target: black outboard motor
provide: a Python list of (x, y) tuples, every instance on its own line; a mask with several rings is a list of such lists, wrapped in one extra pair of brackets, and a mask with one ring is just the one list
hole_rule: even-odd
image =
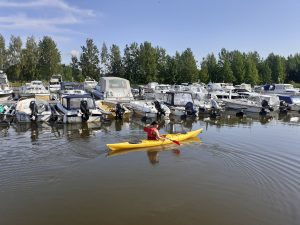
[(125, 110), (120, 103), (117, 103), (116, 106), (116, 112), (115, 110), (116, 116), (115, 115), (116, 119), (123, 119), (123, 116), (125, 112)]
[(154, 101), (155, 108), (156, 108), (158, 112), (157, 111), (157, 116), (160, 117), (163, 115), (164, 117), (165, 115), (165, 111), (166, 110), (162, 109), (160, 102), (156, 101)]
[(287, 113), (290, 108), (289, 106), (285, 101), (281, 100), (280, 102), (279, 111), (280, 113), (285, 114)]
[(30, 120), (32, 121), (36, 121), (37, 119), (38, 109), (37, 105), (35, 101), (31, 101), (29, 105), (30, 111), (31, 109)]
[(82, 121), (84, 122), (88, 120), (90, 115), (89, 109), (88, 108), (88, 104), (86, 100), (82, 100), (80, 103), (80, 109), (82, 113)]
[(193, 103), (191, 102), (187, 102), (189, 103), (186, 103), (185, 107), (186, 115), (189, 116), (196, 116), (196, 110), (194, 110)]
[(269, 109), (271, 112), (274, 111), (273, 107), (270, 106), (267, 100), (263, 99), (261, 103), (262, 106), (264, 110), (261, 111), (265, 111), (265, 109)]

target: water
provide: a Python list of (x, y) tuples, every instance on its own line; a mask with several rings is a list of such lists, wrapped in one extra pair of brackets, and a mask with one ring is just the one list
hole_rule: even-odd
[(115, 122), (100, 124), (57, 125), (37, 124), (14, 124), (9, 127), (0, 126), (0, 225), (39, 224), (49, 225), (60, 224), (129, 224), (133, 225), (148, 224), (190, 224), (215, 224), (230, 225), (234, 224), (295, 225), (300, 223), (300, 114), (262, 118), (258, 117), (237, 118), (229, 113), (220, 119), (212, 120), (203, 117), (196, 121), (174, 121), (162, 124), (161, 133), (203, 128), (203, 133), (194, 142), (185, 142), (180, 146), (173, 145), (155, 148), (110, 154), (105, 144), (129, 140), (137, 140), (145, 136), (142, 130), (142, 121), (133, 118), (130, 122)]

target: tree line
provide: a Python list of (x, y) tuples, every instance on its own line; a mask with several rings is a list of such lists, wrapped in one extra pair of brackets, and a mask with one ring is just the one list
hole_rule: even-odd
[(176, 52), (174, 56), (169, 56), (164, 48), (158, 46), (154, 47), (150, 42), (146, 42), (139, 44), (135, 42), (125, 46), (122, 54), (118, 46), (114, 44), (108, 48), (104, 42), (99, 49), (92, 39), (87, 39), (85, 45), (81, 46), (81, 51), (79, 56), (71, 55), (71, 63), (67, 65), (61, 63), (61, 55), (54, 40), (48, 36), (44, 36), (41, 40), (37, 41), (33, 36), (28, 37), (24, 46), (20, 37), (11, 36), (10, 41), (7, 47), (4, 38), (0, 33), (0, 70), (4, 70), (7, 74), (9, 80), (14, 81), (49, 80), (53, 74), (62, 74), (65, 81), (82, 81), (88, 76), (97, 80), (102, 76), (115, 76), (122, 77), (129, 80), (132, 84), (144, 84), (155, 81), (161, 83), (173, 84), (187, 82), (227, 82), (235, 84), (245, 83), (256, 84), (274, 83), (293, 82), (300, 83), (300, 55), (298, 54), (288, 56), (287, 58), (271, 53), (264, 59), (256, 52), (243, 53), (237, 50), (231, 51), (222, 48), (217, 57), (212, 53), (203, 58), (199, 63), (195, 58), (192, 50), (188, 48), (182, 52)]

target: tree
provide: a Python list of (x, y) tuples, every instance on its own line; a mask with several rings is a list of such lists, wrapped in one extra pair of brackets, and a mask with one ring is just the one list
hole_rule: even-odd
[(219, 74), (218, 78), (218, 82), (234, 82), (234, 78), (233, 73), (231, 69), (231, 65), (230, 61), (231, 57), (230, 53), (225, 49), (223, 48), (220, 53), (219, 56), (219, 60), (218, 64), (220, 68), (219, 73), (217, 74)]
[(255, 62), (252, 57), (247, 57), (246, 61), (245, 70), (245, 82), (250, 84), (253, 85), (259, 82), (258, 70), (257, 70)]
[(275, 56), (272, 52), (267, 58), (266, 61), (267, 61), (270, 68), (272, 72), (272, 81), (276, 83), (283, 83), (285, 80), (285, 74), (286, 76), (285, 67), (285, 60), (283, 57), (276, 55)]
[(179, 77), (178, 82), (195, 82), (198, 78), (198, 71), (196, 63), (196, 61), (190, 48), (188, 48), (181, 54), (179, 64)]
[(152, 44), (148, 42), (144, 42), (144, 43), (140, 45), (140, 49), (138, 61), (140, 65), (140, 68), (139, 73), (140, 71), (139, 77), (139, 81), (140, 79), (141, 83), (147, 83), (157, 81), (157, 77), (156, 50), (150, 45)]
[(69, 81), (73, 80), (72, 79), (72, 67), (69, 65), (62, 64), (61, 67), (61, 73), (64, 79), (64, 80)]
[(245, 72), (245, 67), (244, 58), (242, 54), (238, 51), (234, 51), (232, 54), (232, 58), (231, 67), (233, 74), (233, 78), (234, 76), (235, 83), (240, 84), (244, 82)]
[(12, 80), (18, 80), (20, 79), (21, 65), (21, 56), (22, 46), (22, 42), (20, 37), (11, 36), (10, 43), (7, 52), (6, 57), (6, 61), (5, 66), (7, 74), (10, 78)]
[(216, 56), (215, 58), (214, 54), (208, 54), (205, 60), (206, 60), (207, 68), (210, 81), (214, 82), (218, 82), (219, 80), (219, 65), (217, 63)]
[(260, 62), (258, 69), (260, 77), (260, 82), (263, 84), (270, 84), (272, 81), (272, 72), (267, 62), (265, 61), (261, 63)]
[(71, 80), (78, 81), (82, 81), (83, 79), (82, 74), (81, 76), (81, 72), (79, 68), (79, 64), (77, 56), (73, 55), (71, 58), (71, 65), (70, 63), (71, 71)]
[(0, 70), (4, 70), (4, 65), (6, 60), (6, 56), (5, 58), (6, 55), (5, 42), (5, 41), (4, 37), (0, 34)]
[(208, 67), (207, 62), (204, 57), (201, 64), (201, 70), (200, 68), (199, 75), (200, 81), (204, 83), (208, 83), (210, 78), (209, 75)]
[(139, 79), (140, 68), (139, 61), (139, 52), (140, 52), (138, 44), (134, 42), (130, 46), (126, 45), (124, 51), (124, 55), (122, 61), (123, 66), (124, 70), (124, 78), (129, 80), (129, 81), (134, 83), (136, 84), (141, 82)]
[(290, 55), (287, 59), (286, 64), (287, 77), (285, 78), (289, 81), (292, 81), (300, 83), (300, 55), (298, 54), (293, 55), (295, 56)]
[(156, 49), (156, 54), (157, 58), (156, 61), (157, 67), (158, 81), (159, 83), (163, 83), (165, 82), (165, 78), (167, 75), (167, 57), (166, 50), (162, 48), (158, 47)]
[(119, 47), (118, 46), (113, 44), (111, 48), (110, 49), (109, 62), (108, 73), (112, 76), (123, 77), (124, 73), (122, 65), (122, 60)]
[(96, 45), (94, 44), (92, 39), (87, 39), (86, 42), (86, 46), (81, 46), (82, 50), (82, 53), (81, 53), (79, 65), (80, 65), (82, 71), (82, 75), (85, 77), (89, 76), (90, 77), (94, 79), (98, 80), (100, 75), (100, 69), (99, 62), (100, 64), (99, 57), (99, 51)]
[(42, 40), (39, 43), (38, 47), (39, 51), (38, 67), (38, 72), (37, 79), (50, 80), (50, 77), (54, 74), (55, 74), (59, 73), (61, 68), (60, 66), (61, 60), (61, 56), (59, 51), (57, 48), (56, 43), (50, 38), (52, 37), (44, 36)]
[(109, 60), (109, 56), (108, 49), (105, 43), (103, 43), (101, 50), (101, 55), (100, 53), (101, 60), (101, 64), (104, 77), (108, 72)]
[(26, 81), (30, 81), (39, 78), (37, 77), (38, 73), (37, 69), (38, 61), (38, 46), (33, 36), (27, 38), (26, 45), (25, 49), (22, 50), (21, 60), (22, 70), (21, 68), (22, 74), (22, 80)]

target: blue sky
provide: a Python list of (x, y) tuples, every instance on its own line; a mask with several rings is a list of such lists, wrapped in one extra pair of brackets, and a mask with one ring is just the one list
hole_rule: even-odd
[(168, 55), (174, 55), (176, 51), (182, 52), (187, 48), (191, 48), (195, 56), (196, 60), (200, 61), (210, 53), (218, 54), (223, 47), (229, 50), (238, 50), (244, 52), (256, 51), (264, 58), (272, 52), (286, 57), (291, 54), (300, 53), (300, 0), (209, 0), (205, 1), (199, 0), (106, 0), (20, 0), (0, 0), (0, 33), (5, 37), (7, 45), (11, 35), (21, 36), (24, 42), (28, 36), (32, 35), (39, 39), (46, 35), (51, 36), (57, 44), (65, 64), (70, 62), (71, 53), (78, 54), (81, 50), (80, 46), (85, 45), (86, 38), (92, 38), (100, 50), (103, 42), (109, 47), (113, 44), (118, 45), (122, 52), (126, 44), (130, 44), (134, 42), (141, 43), (147, 40), (155, 46), (159, 46), (167, 50)]

